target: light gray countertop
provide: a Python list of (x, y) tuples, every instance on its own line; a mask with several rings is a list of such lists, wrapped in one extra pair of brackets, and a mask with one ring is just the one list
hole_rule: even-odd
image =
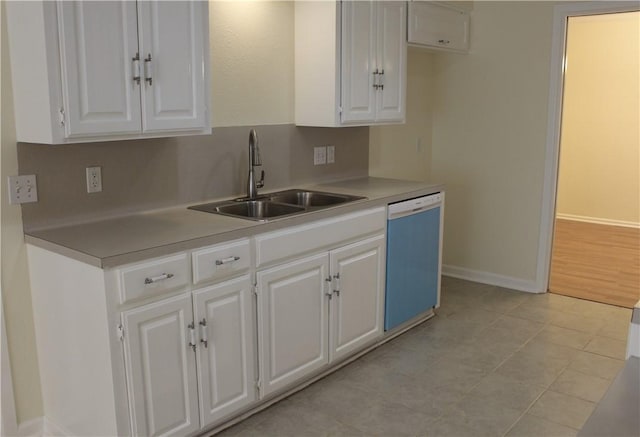
[[(206, 213), (187, 209), (191, 204), (98, 221), (25, 232), (26, 242), (101, 268), (108, 268), (226, 241), (232, 240), (325, 218), (437, 192), (445, 189), (442, 184), (375, 178), (360, 178), (356, 179), (320, 184), (307, 184), (290, 187), (363, 196), (367, 199), (293, 216), (261, 222)], [(224, 199), (210, 199), (215, 201)]]

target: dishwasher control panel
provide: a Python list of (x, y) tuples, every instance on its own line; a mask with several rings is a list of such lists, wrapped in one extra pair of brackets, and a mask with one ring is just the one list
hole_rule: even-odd
[(395, 203), (389, 205), (388, 216), (391, 218), (400, 214), (404, 214), (429, 208), (438, 205), (442, 202), (443, 197), (442, 193), (436, 193), (426, 196), (424, 196)]

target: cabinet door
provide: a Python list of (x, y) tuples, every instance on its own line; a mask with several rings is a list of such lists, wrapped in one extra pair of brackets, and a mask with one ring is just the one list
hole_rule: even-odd
[(143, 109), (143, 132), (202, 129), (208, 125), (206, 120), (205, 69), (204, 38), (206, 37), (203, 19), (208, 13), (206, 1), (143, 1), (138, 3), (141, 66), (143, 71), (142, 99)]
[(385, 238), (383, 234), (330, 252), (333, 281), (334, 296), (331, 301), (330, 316), (330, 357), (331, 361), (338, 359), (349, 354), (382, 335), (383, 306), (384, 248)]
[(388, 1), (377, 3), (377, 67), (384, 73), (379, 76), (380, 86), (377, 93), (376, 108), (376, 120), (381, 122), (404, 121), (405, 117), (406, 81), (406, 58), (407, 54), (406, 35), (406, 2)]
[(352, 123), (373, 122), (375, 118), (375, 107), (376, 91), (373, 80), (377, 80), (376, 69), (376, 37), (375, 2), (367, 1), (344, 1), (342, 5), (342, 53), (341, 57), (342, 69), (341, 96), (342, 106), (341, 119), (343, 123)]
[(135, 2), (123, 1), (64, 1), (58, 3), (63, 97), (65, 116), (65, 136), (76, 137), (123, 133), (139, 133), (141, 129), (140, 94), (140, 85), (133, 80), (133, 59), (136, 55), (138, 46)]
[(191, 294), (184, 294), (176, 297), (127, 311), (123, 313), (123, 322), (125, 333), (125, 357), (132, 425), (134, 435), (153, 436), (185, 435), (199, 430), (197, 389), (195, 355), (189, 344), (190, 334), (188, 326), (193, 321)]
[(258, 293), (258, 318), (261, 374), (263, 394), (267, 395), (280, 389), (328, 363), (328, 340), (328, 283), (325, 279), (328, 275), (328, 257), (327, 253), (308, 257), (257, 273)]
[(255, 400), (255, 363), (254, 308), (249, 275), (244, 276), (193, 292), (196, 320), (200, 338), (197, 352), (200, 410), (203, 426), (211, 424)]
[(445, 6), (423, 1), (411, 1), (409, 5), (408, 43), (422, 45), (445, 50), (464, 51), (469, 50), (469, 22), (470, 18), (468, 13)]

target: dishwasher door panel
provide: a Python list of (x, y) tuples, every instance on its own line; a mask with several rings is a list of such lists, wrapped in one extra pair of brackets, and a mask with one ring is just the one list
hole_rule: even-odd
[(387, 246), (386, 294), (385, 305), (385, 330), (387, 331), (428, 310), (437, 304), (439, 259), (440, 206), (399, 218), (388, 220)]

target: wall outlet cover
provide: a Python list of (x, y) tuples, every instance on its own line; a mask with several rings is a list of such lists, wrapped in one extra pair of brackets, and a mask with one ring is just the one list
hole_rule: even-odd
[(36, 175), (23, 175), (21, 176), (8, 176), (8, 182), (9, 198), (10, 204), (17, 204), (37, 202), (38, 198), (37, 193)]
[(87, 193), (91, 193), (102, 192), (101, 166), (95, 166), (86, 168), (86, 173)]

